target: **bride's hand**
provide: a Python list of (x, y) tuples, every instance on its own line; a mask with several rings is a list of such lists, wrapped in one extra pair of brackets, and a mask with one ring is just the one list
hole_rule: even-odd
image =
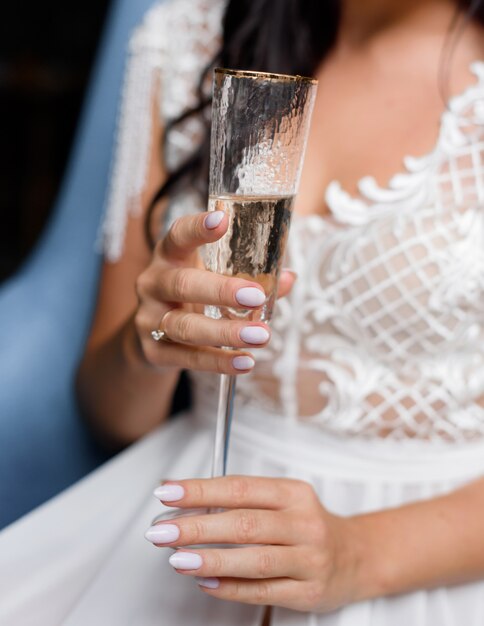
[[(204, 270), (199, 254), (199, 249), (202, 245), (215, 242), (227, 232), (228, 218), (224, 212), (217, 211), (207, 214), (198, 214), (181, 218), (175, 222), (167, 234), (156, 246), (151, 263), (139, 277), (136, 286), (139, 304), (135, 317), (135, 326), (144, 360), (153, 367), (203, 370), (231, 374), (245, 373), (253, 368), (254, 360), (246, 349), (265, 346), (270, 338), (270, 329), (263, 322), (234, 321), (209, 319), (203, 315), (203, 305), (210, 305), (255, 310), (261, 308), (267, 298), (258, 283), (238, 278), (226, 277)], [(288, 293), (294, 281), (294, 275), (290, 272), (283, 272), (281, 276), (279, 296)], [(171, 341), (155, 342), (151, 336), (152, 330), (163, 330)], [(234, 351), (221, 350), (220, 346), (239, 348)]]
[[(312, 487), (307, 483), (298, 480), (232, 476), (223, 478), (181, 481), (177, 483), (164, 483), (154, 494), (165, 504), (180, 507), (220, 507), (228, 510), (219, 513), (177, 518), (169, 522), (157, 524), (148, 530), (145, 537), (157, 546), (169, 546), (179, 548), (170, 558), (170, 562), (179, 574), (197, 577), (197, 582), (205, 592), (217, 598), (250, 604), (279, 606), (301, 611), (327, 612), (354, 600), (354, 585), (356, 561), (352, 528), (349, 520), (331, 514), (324, 509)], [(187, 549), (183, 547), (205, 544), (239, 544), (241, 548), (217, 548)]]

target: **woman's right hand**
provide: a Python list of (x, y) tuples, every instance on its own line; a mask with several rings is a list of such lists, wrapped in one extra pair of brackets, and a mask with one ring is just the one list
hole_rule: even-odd
[[(224, 212), (218, 211), (183, 217), (176, 220), (164, 238), (158, 242), (149, 266), (138, 278), (136, 286), (139, 304), (135, 317), (135, 326), (144, 360), (151, 366), (158, 369), (190, 369), (231, 374), (248, 373), (256, 363), (247, 348), (265, 347), (270, 338), (270, 329), (265, 323), (257, 322), (210, 319), (203, 314), (203, 305), (209, 305), (256, 310), (264, 304), (266, 295), (258, 283), (238, 278), (227, 277), (204, 270), (199, 251), (200, 246), (217, 241), (227, 232), (228, 218)], [(279, 295), (285, 295), (292, 287), (294, 276), (291, 272), (282, 272)], [(154, 341), (151, 332), (157, 329), (163, 330), (171, 341)], [(235, 348), (231, 351), (223, 350), (221, 346)]]

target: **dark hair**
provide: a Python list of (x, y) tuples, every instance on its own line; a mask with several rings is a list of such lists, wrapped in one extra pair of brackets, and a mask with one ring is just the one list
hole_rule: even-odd
[[(229, 0), (223, 17), (223, 36), (220, 50), (200, 77), (198, 89), (199, 102), (197, 106), (185, 112), (165, 128), (164, 142), (173, 128), (184, 123), (187, 118), (205, 113), (212, 101), (206, 90), (207, 78), (214, 67), (218, 66), (230, 68), (312, 76), (324, 58), (333, 47), (338, 33), (342, 4), (341, 0)], [(208, 166), (210, 138), (208, 116), (204, 137), (189, 159), (176, 170), (170, 173), (165, 183), (158, 191), (152, 200), (145, 223), (147, 240), (153, 246), (150, 223), (153, 210), (160, 200), (176, 194), (184, 185), (191, 185), (206, 201), (208, 182)], [(469, 18), (475, 19), (484, 26), (484, 0), (458, 0), (458, 7), (465, 9)], [(455, 44), (454, 34), (458, 34), (457, 15), (449, 30), (447, 47), (451, 54)], [(441, 75), (445, 75), (445, 66)]]

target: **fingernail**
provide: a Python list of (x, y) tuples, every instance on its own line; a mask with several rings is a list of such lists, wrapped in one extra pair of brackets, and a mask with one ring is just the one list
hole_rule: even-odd
[(265, 328), (256, 326), (251, 326), (242, 328), (239, 334), (241, 339), (245, 342), (251, 344), (264, 344), (269, 340), (270, 334)]
[(212, 230), (218, 227), (223, 219), (225, 215), (224, 211), (213, 211), (208, 214), (204, 220), (204, 224), (207, 229)]
[(164, 502), (174, 502), (179, 500), (183, 498), (185, 494), (185, 489), (180, 485), (166, 484), (159, 487), (154, 490), (153, 495), (161, 501)]
[(257, 288), (252, 287), (248, 287), (239, 289), (236, 293), (236, 299), (238, 303), (244, 306), (255, 307), (261, 306), (266, 301), (266, 297), (263, 291)]
[(236, 370), (249, 370), (253, 368), (255, 364), (255, 360), (250, 357), (246, 356), (239, 356), (234, 358), (232, 362), (233, 366)]
[(145, 538), (150, 542), (156, 545), (161, 544), (166, 544), (171, 543), (175, 541), (179, 538), (180, 534), (179, 528), (175, 525), (167, 524), (159, 524), (151, 527), (145, 534)]
[(177, 552), (169, 558), (169, 562), (175, 569), (186, 570), (194, 570), (198, 569), (202, 566), (203, 562), (202, 557), (197, 554), (181, 552)]
[(195, 577), (196, 582), (201, 586), (210, 589), (218, 589), (220, 585), (220, 583), (219, 579), (215, 578), (205, 578)]

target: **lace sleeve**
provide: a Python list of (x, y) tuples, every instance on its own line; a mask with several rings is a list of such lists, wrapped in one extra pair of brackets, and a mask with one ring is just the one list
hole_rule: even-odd
[[(122, 256), (127, 217), (141, 212), (141, 194), (145, 183), (152, 140), (151, 113), (155, 88), (159, 85), (160, 116), (164, 125), (197, 103), (197, 87), (201, 73), (214, 55), (218, 45), (224, 0), (162, 0), (149, 10), (140, 26), (135, 30), (130, 41), (122, 96), (117, 127), (117, 136), (113, 160), (111, 178), (101, 232), (101, 246), (106, 259), (113, 263)], [(191, 152), (199, 139), (202, 126), (200, 120), (192, 119), (170, 133), (165, 148), (165, 164), (168, 172), (173, 171)]]
[(146, 178), (152, 136), (151, 119), (151, 109), (155, 86), (159, 81), (164, 54), (163, 33), (165, 7), (161, 4), (157, 4), (146, 14), (142, 23), (134, 32), (129, 44), (123, 88), (117, 123), (117, 134), (111, 171), (111, 179), (108, 191), (104, 219), (101, 230), (101, 246), (108, 261), (115, 262), (122, 254), (127, 218), (129, 214), (136, 215), (141, 210), (140, 197)]

